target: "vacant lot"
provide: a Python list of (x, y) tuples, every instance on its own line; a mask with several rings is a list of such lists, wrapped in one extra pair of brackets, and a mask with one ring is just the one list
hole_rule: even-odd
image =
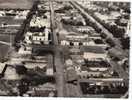
[(0, 59), (6, 56), (7, 53), (9, 49), (9, 46), (5, 45), (0, 43)]
[[(3, 45), (5, 44), (0, 43), (0, 59), (3, 57), (5, 57), (10, 47), (7, 45)], [(4, 35), (0, 34), (0, 41), (8, 42), (9, 43), (13, 41), (14, 40), (14, 36), (13, 35), (9, 36), (10, 35)]]
[(10, 35), (0, 34), (0, 41), (7, 42), (9, 43), (14, 41), (15, 35)]

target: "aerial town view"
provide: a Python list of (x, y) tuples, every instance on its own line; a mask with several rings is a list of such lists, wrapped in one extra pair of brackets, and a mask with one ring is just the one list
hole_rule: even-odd
[(10, 96), (33, 97), (64, 97), (99, 98), (129, 98), (129, 58), (130, 36), (130, 2), (123, 2), (79, 0), (0, 0), (0, 96)]

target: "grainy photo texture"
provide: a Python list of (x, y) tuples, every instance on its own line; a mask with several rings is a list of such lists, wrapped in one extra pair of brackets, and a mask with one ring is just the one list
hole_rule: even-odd
[(129, 64), (130, 30), (130, 2), (105, 1), (73, 0), (0, 0), (0, 96), (11, 96), (34, 97), (65, 97), (98, 98), (129, 98), (129, 93), (128, 91), (129, 87)]

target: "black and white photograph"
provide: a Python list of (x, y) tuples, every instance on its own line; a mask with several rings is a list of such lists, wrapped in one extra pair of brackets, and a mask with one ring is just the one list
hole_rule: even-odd
[(116, 98), (120, 99), (123, 98), (128, 99), (130, 95), (129, 90), (130, 82), (130, 32), (131, 22), (130, 18), (131, 10), (131, 2), (127, 1), (109, 1), (105, 0), (101, 1), (95, 0), (0, 0), (0, 97), (25, 97), (32, 98), (36, 97), (71, 98)]

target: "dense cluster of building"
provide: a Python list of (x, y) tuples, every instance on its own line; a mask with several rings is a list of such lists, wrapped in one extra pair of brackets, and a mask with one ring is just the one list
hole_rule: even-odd
[(32, 20), (31, 18), (30, 27), (29, 25), (30, 28), (25, 37), (25, 42), (28, 44), (50, 44), (51, 40), (51, 30), (50, 26), (51, 28), (50, 21), (50, 15), (49, 8), (47, 9), (43, 8), (42, 10), (42, 7), (46, 5), (42, 5), (42, 4), (37, 6), (39, 7), (38, 9), (33, 16)]
[[(81, 91), (83, 96), (89, 97), (89, 94), (94, 96), (94, 95), (98, 96), (97, 95), (101, 97), (101, 94), (109, 94), (103, 96), (106, 97), (112, 94), (113, 97), (119, 96), (123, 94), (127, 91), (128, 87), (127, 84), (124, 79), (113, 67), (115, 67), (111, 62), (111, 58), (110, 54), (108, 50), (112, 46), (103, 39), (101, 33), (95, 29), (96, 28), (91, 25), (86, 23), (86, 21), (85, 16), (79, 13), (75, 6), (71, 4), (70, 7), (65, 3), (62, 2), (57, 4), (53, 4), (56, 5), (55, 10), (58, 21), (61, 21), (58, 26), (60, 30), (58, 31), (59, 35), (59, 42), (61, 46), (65, 49), (64, 57), (65, 63), (66, 68), (65, 68), (67, 80), (67, 84), (71, 84), (71, 83), (78, 88), (78, 91)], [(113, 22), (111, 21), (112, 18), (114, 22), (115, 21), (115, 17), (119, 17), (114, 13), (119, 13), (117, 12), (110, 12), (106, 6), (105, 9), (101, 6), (99, 6), (95, 5), (96, 1), (95, 3), (88, 1), (84, 0), (86, 1), (79, 1), (75, 4), (78, 5), (80, 4), (80, 7), (90, 10), (92, 13), (95, 12), (101, 12), (100, 16), (96, 15), (100, 18), (104, 18), (102, 13), (106, 14), (108, 10), (112, 15), (107, 15), (109, 23)], [(66, 11), (66, 9), (70, 8), (70, 12), (64, 11), (60, 11), (58, 10), (62, 9), (57, 7), (61, 4), (63, 10), (64, 6)], [(71, 96), (78, 96), (75, 94)], [(120, 17), (123, 14), (119, 14)], [(64, 5), (63, 7), (62, 4)], [(82, 22), (84, 21), (85, 23)], [(118, 96), (116, 95), (119, 94)]]
[(0, 25), (1, 29), (0, 30), (1, 30), (1, 34), (17, 34), (17, 33), (20, 29), (22, 25), (24, 20), (26, 20), (27, 16), (28, 16), (29, 10), (12, 10), (14, 9), (8, 10), (2, 10), (1, 8), (0, 13), (0, 18), (1, 22)]
[[(110, 97), (114, 98), (124, 97), (128, 97), (128, 88), (129, 56), (129, 46), (130, 14), (129, 3), (111, 2), (103, 2), (83, 0), (77, 1), (39, 1), (35, 1), (31, 9), (0, 9), (0, 38), (0, 44), (5, 45), (9, 48), (5, 55), (1, 53), (0, 64), (0, 95), (5, 96), (13, 96), (52, 97), (62, 96), (69, 97)], [(7, 50), (3, 46), (0, 52), (4, 52)]]
[[(41, 46), (48, 45), (51, 43), (51, 33), (50, 16), (49, 5), (48, 1), (43, 3), (36, 3), (31, 10), (6, 10), (1, 10), (0, 15), (0, 19), (5, 18), (1, 24), (1, 28), (9, 28), (11, 27), (12, 29), (18, 27), (22, 30), (22, 25), (26, 26), (26, 30), (24, 34), (24, 38), (20, 41), (18, 48), (17, 46), (17, 51), (13, 51), (13, 53), (9, 55), (12, 56), (8, 59), (10, 60), (5, 61), (2, 63), (0, 63), (0, 81), (4, 82), (1, 84), (0, 88), (0, 95), (8, 95), (32, 96), (45, 96), (45, 97), (49, 96), (54, 97), (52, 96), (57, 96), (57, 93), (55, 83), (53, 65), (53, 58), (52, 54), (47, 54), (42, 52), (41, 54), (35, 54), (33, 53), (33, 49), (35, 49), (34, 45), (38, 46), (40, 48)], [(12, 22), (8, 21), (6, 21), (7, 17), (13, 19), (16, 23), (16, 24)], [(25, 21), (29, 20), (29, 23), (19, 23), (19, 20)], [(28, 14), (30, 14), (30, 21), (28, 18)], [(32, 9), (33, 9), (35, 10), (33, 12)], [(21, 34), (19, 33), (18, 33), (16, 34)], [(14, 40), (13, 40), (11, 41), (16, 41)], [(27, 25), (24, 24), (29, 24)]]

